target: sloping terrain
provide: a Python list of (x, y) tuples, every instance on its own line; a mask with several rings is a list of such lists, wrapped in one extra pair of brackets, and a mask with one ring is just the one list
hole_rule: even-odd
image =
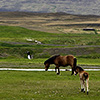
[[(63, 13), (37, 13), (17, 12), (0, 12), (0, 66), (3, 67), (8, 67), (33, 66), (43, 66), (43, 62), (44, 62), (46, 58), (48, 58), (53, 55), (58, 54), (64, 55), (71, 54), (79, 58), (78, 63), (79, 61), (79, 64), (87, 65), (91, 64), (92, 65), (99, 65), (100, 59), (99, 61), (100, 55), (100, 34), (99, 36), (100, 28), (100, 16), (90, 16), (74, 15)], [(30, 51), (33, 56), (34, 59), (29, 61), (25, 61), (27, 57), (27, 51)], [(93, 31), (83, 31), (83, 28), (93, 28), (97, 30), (98, 34), (95, 35)], [(34, 41), (36, 40), (41, 42), (41, 44), (38, 44)], [(37, 60), (37, 62), (34, 61), (35, 57)], [(28, 40), (32, 40), (33, 41), (28, 41)], [(82, 61), (84, 60), (82, 59), (86, 60), (87, 61)], [(90, 62), (85, 63), (88, 61)], [(19, 26), (21, 27), (16, 27)], [(69, 33), (71, 34), (66, 34)]]
[(19, 11), (34, 12), (50, 13), (54, 12), (52, 13), (59, 12), (63, 12), (73, 14), (78, 14), (93, 15), (100, 15), (100, 9), (99, 4), (100, 6), (100, 1), (98, 0), (1, 0), (0, 3), (0, 11)]
[(20, 12), (0, 12), (0, 25), (17, 26), (19, 26), (34, 30), (42, 31), (46, 32), (57, 33), (90, 33), (94, 34), (94, 32), (93, 31), (89, 32), (87, 32), (83, 31), (83, 28), (95, 28), (98, 32), (99, 34), (100, 26), (100, 16), (84, 15), (72, 15), (64, 13), (36, 13)]

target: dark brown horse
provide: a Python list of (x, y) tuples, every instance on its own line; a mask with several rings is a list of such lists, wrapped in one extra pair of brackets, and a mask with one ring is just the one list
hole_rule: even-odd
[(76, 66), (74, 73), (76, 76), (79, 72), (80, 81), (81, 85), (81, 92), (84, 92), (85, 94), (85, 82), (86, 80), (87, 93), (88, 96), (88, 87), (89, 75), (88, 73), (83, 70), (85, 69), (80, 68), (82, 67)]
[[(58, 74), (60, 74), (60, 70), (59, 67), (62, 66), (64, 67), (70, 65), (72, 69), (72, 74), (71, 75), (75, 74), (74, 73), (75, 67), (76, 67), (77, 59), (72, 55), (64, 56), (58, 55), (56, 55), (48, 59), (44, 62), (45, 67), (45, 71), (47, 71), (50, 65), (51, 64), (55, 64), (56, 65), (55, 70), (57, 73)], [(58, 68), (58, 72), (57, 70)]]

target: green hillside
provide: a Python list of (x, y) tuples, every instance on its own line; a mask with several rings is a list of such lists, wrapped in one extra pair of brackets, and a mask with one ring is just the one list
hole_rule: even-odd
[[(25, 61), (26, 58), (27, 60), (27, 53), (25, 52), (30, 51), (31, 53), (32, 56), (33, 54), (34, 59), (40, 59), (35, 61), (37, 62), (34, 62), (35, 65), (41, 65), (41, 62), (43, 67), (44, 58), (45, 59), (53, 55), (57, 54), (66, 55), (71, 54), (75, 56), (80, 59), (96, 59), (100, 58), (100, 35), (98, 34), (74, 34), (56, 33), (50, 33), (37, 31), (31, 30), (24, 28), (16, 26), (0, 26), (0, 59), (3, 59), (1, 60), (0, 61), (3, 62), (1, 65), (5, 63), (7, 64), (12, 63), (8, 60), (15, 59), (12, 62), (14, 65), (18, 66), (19, 63), (23, 64), (23, 58), (25, 63), (26, 62), (27, 62), (26, 66), (29, 63), (33, 63), (33, 61)], [(81, 64), (85, 64), (85, 63), (89, 65), (89, 63), (92, 61), (87, 62), (84, 60), (85, 62), (80, 61), (79, 63)], [(97, 59), (97, 65), (99, 65), (99, 61)], [(95, 64), (96, 64), (94, 60), (93, 66)], [(18, 61), (16, 62), (16, 58)], [(17, 62), (17, 65), (16, 64)]]
[(100, 45), (100, 35), (90, 34), (73, 34), (57, 33), (50, 33), (37, 31), (31, 30), (24, 28), (16, 26), (0, 26), (0, 41), (3, 42), (3, 41), (8, 42), (6, 41), (13, 42), (21, 42), (28, 43), (26, 42), (34, 43), (35, 41), (36, 40), (37, 40), (44, 44), (59, 44), (72, 46), (73, 45)]

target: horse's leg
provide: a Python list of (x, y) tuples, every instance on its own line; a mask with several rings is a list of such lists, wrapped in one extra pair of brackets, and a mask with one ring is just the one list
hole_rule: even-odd
[(72, 66), (72, 74), (70, 75), (73, 75), (75, 70)]
[(80, 79), (81, 87), (81, 92), (85, 91), (84, 90), (83, 84), (83, 80)]
[(87, 79), (86, 82), (87, 92), (87, 96), (88, 94), (88, 90), (89, 92), (88, 87), (89, 87), (88, 84), (89, 79)]
[(55, 71), (57, 74), (58, 76), (58, 69), (59, 68), (55, 67)]
[(83, 79), (83, 83), (84, 91), (83, 91), (85, 94), (85, 83)]
[(60, 71), (59, 66), (56, 66), (56, 72), (58, 76), (60, 73)]
[(55, 67), (55, 72), (57, 72), (57, 67)]
[(60, 70), (58, 66), (58, 71), (57, 75), (61, 74), (60, 73)]

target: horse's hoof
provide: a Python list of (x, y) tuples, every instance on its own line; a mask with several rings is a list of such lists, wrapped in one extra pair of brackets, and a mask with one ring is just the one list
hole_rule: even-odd
[(68, 71), (68, 69), (65, 69), (65, 71)]
[(85, 93), (85, 91), (82, 92)]
[(84, 92), (84, 87), (82, 90), (81, 88), (81, 92)]
[(89, 94), (87, 91), (87, 96)]
[(45, 71), (48, 71), (48, 69), (45, 69)]
[(60, 73), (57, 73), (57, 75), (60, 75)]

